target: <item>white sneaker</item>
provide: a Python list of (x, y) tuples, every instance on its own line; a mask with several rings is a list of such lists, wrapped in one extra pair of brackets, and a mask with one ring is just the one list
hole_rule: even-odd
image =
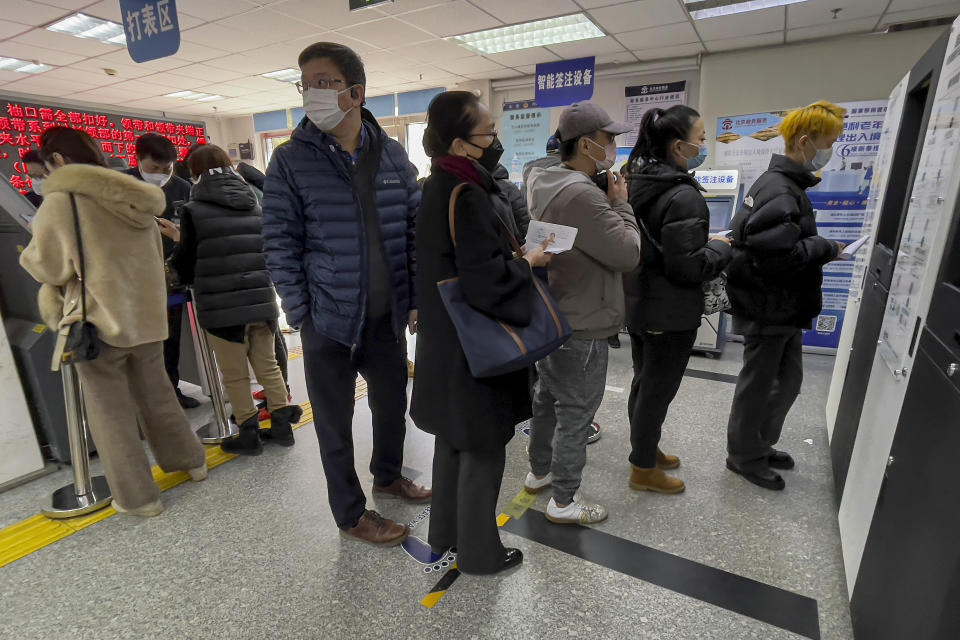
[(590, 524), (600, 522), (606, 519), (608, 515), (606, 508), (599, 504), (586, 501), (578, 490), (570, 504), (563, 508), (559, 507), (554, 498), (550, 499), (546, 512), (546, 518), (552, 522), (560, 524)]
[(200, 482), (208, 478), (208, 468), (205, 462), (201, 467), (187, 470), (190, 477), (193, 482)]
[(543, 478), (539, 479), (531, 472), (528, 472), (524, 484), (524, 489), (527, 493), (536, 494), (551, 486), (553, 478), (552, 473), (546, 474)]
[(117, 513), (121, 513), (131, 515), (143, 517), (153, 517), (161, 514), (164, 510), (163, 504), (158, 500), (134, 509), (128, 509), (124, 508), (115, 500), (111, 503)]

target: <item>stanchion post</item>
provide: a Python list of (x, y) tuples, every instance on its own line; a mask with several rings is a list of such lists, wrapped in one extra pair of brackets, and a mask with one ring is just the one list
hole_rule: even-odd
[(51, 495), (49, 507), (42, 509), (42, 513), (51, 518), (60, 519), (84, 515), (108, 506), (113, 498), (104, 476), (90, 477), (90, 471), (86, 416), (82, 390), (74, 365), (65, 363), (61, 365), (67, 425), (74, 479), (73, 483), (60, 488)]
[(236, 435), (238, 431), (232, 429), (226, 410), (224, 395), (216, 362), (215, 355), (209, 345), (206, 333), (198, 323), (192, 295), (187, 305), (192, 325), (196, 327), (197, 338), (200, 346), (200, 356), (203, 368), (203, 372), (209, 390), (214, 411), (213, 419), (206, 425), (197, 431), (199, 438), (203, 444), (218, 444)]

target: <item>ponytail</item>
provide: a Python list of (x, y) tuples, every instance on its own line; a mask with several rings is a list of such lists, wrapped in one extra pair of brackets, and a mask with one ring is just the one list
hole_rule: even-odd
[(650, 162), (658, 162), (669, 163), (668, 150), (670, 145), (676, 140), (686, 140), (689, 136), (695, 122), (700, 118), (700, 114), (695, 110), (685, 105), (677, 105), (668, 109), (654, 108), (647, 111), (642, 118), (637, 140), (628, 160), (628, 167), (633, 167), (637, 164), (644, 164)]

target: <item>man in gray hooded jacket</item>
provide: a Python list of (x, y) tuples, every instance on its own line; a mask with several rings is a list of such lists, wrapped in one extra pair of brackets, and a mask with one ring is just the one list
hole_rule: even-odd
[(612, 166), (616, 156), (615, 136), (630, 131), (629, 125), (614, 122), (602, 108), (589, 101), (572, 105), (562, 113), (557, 133), (562, 165), (531, 170), (528, 190), (531, 217), (535, 220), (575, 227), (578, 231), (572, 250), (554, 257), (550, 267), (549, 288), (574, 331), (572, 339), (536, 365), (539, 379), (535, 388), (529, 450), (531, 470), (525, 481), (525, 489), (533, 494), (553, 485), (553, 496), (547, 507), (546, 518), (557, 523), (589, 523), (602, 521), (608, 516), (605, 507), (587, 501), (579, 490), (584, 466), (589, 425), (603, 398), (608, 357), (607, 339), (623, 327), (625, 312), (621, 273), (632, 271), (640, 261), (640, 233), (629, 202), (624, 178), (608, 171), (606, 193), (593, 182), (596, 175)]

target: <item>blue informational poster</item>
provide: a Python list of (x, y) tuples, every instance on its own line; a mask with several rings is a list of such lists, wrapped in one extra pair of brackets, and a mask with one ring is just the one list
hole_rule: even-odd
[(590, 100), (593, 94), (595, 77), (595, 57), (590, 57), (560, 61), (536, 65), (535, 90), (535, 101), (541, 107), (550, 107), (567, 106), (576, 102)]
[(500, 136), (504, 151), (501, 162), (509, 172), (511, 181), (519, 184), (522, 180), (522, 169), (526, 163), (546, 155), (546, 143), (551, 134), (550, 125), (550, 110), (538, 108), (536, 103), (532, 101), (504, 103), (503, 124)]
[[(863, 235), (865, 213), (870, 184), (882, 134), (887, 102), (883, 100), (837, 103), (847, 110), (843, 131), (834, 146), (833, 158), (820, 174), (821, 183), (807, 192), (815, 210), (819, 235), (829, 239), (849, 244)], [(741, 180), (746, 192), (757, 178), (766, 170), (773, 153), (783, 153), (784, 143), (778, 128), (787, 111), (770, 112), (718, 118), (715, 159), (718, 166), (738, 167), (741, 171)], [(804, 333), (804, 345), (835, 349), (838, 345), (855, 265), (853, 260), (832, 262), (824, 267), (823, 310), (815, 320), (813, 329)]]
[(180, 44), (180, 34), (176, 8), (176, 0), (120, 0), (120, 5), (126, 39), (127, 50), (134, 61), (140, 63), (172, 55), (178, 51)]

